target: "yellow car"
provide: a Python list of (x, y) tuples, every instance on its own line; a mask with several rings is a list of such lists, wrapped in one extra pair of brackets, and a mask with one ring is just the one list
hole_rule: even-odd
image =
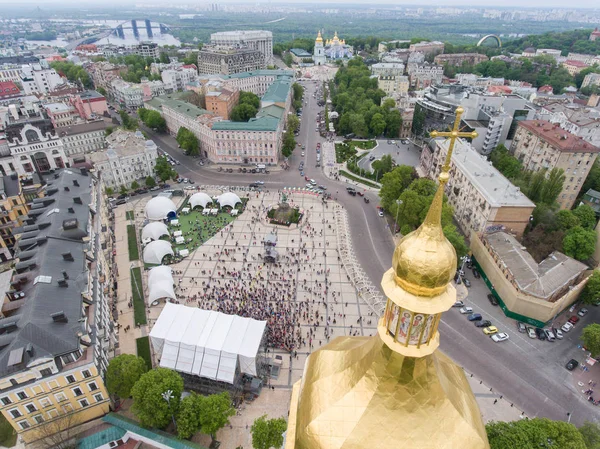
[(496, 326), (490, 326), (483, 329), (484, 334), (489, 335), (495, 334), (498, 333), (498, 330)]

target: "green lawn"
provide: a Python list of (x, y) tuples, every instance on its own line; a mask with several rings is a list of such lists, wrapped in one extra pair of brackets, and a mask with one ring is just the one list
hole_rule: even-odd
[(374, 140), (358, 141), (354, 140), (349, 142), (349, 144), (354, 146), (355, 147), (367, 150), (373, 149), (376, 145), (376, 141)]
[(137, 355), (145, 360), (149, 371), (152, 369), (152, 365), (151, 354), (150, 349), (149, 338), (150, 337), (147, 336), (136, 339)]
[(236, 218), (227, 213), (220, 212), (217, 216), (202, 216), (200, 209), (196, 209), (187, 214), (181, 214), (178, 216), (180, 227), (169, 226), (169, 230), (172, 236), (178, 230), (182, 231), (183, 235), (186, 239), (191, 238), (192, 242), (179, 245), (173, 244), (173, 250), (187, 249), (192, 252), (217, 233), (224, 227), (233, 221)]
[(135, 225), (127, 225), (128, 248), (129, 252), (129, 257), (130, 261), (139, 260), (139, 253), (138, 249), (136, 232)]
[(376, 140), (358, 141), (351, 140), (335, 144), (336, 158), (336, 163), (342, 163), (348, 160), (357, 154), (357, 149), (369, 150), (375, 147), (376, 143)]
[(134, 212), (132, 211), (126, 211), (126, 219), (129, 220), (133, 220), (134, 218)]
[(17, 435), (13, 428), (2, 414), (0, 414), (0, 445), (6, 447), (13, 447), (16, 443)]
[(343, 170), (339, 170), (339, 174), (355, 181), (374, 188), (380, 189), (380, 186), (372, 182), (364, 180), (353, 175)]
[(134, 319), (135, 323), (140, 324), (147, 324), (147, 321), (145, 309), (145, 303), (143, 295), (141, 268), (137, 267), (131, 270), (131, 284), (133, 300), (134, 315)]

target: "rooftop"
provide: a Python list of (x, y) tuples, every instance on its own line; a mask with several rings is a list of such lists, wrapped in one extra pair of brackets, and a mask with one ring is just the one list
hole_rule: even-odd
[(74, 108), (70, 105), (63, 102), (56, 102), (58, 103), (53, 103), (45, 104), (44, 106), (48, 112), (50, 112), (54, 114), (58, 113), (62, 113), (72, 111), (74, 111)]
[(289, 51), (293, 54), (298, 57), (308, 57), (306, 58), (312, 57), (311, 53), (303, 49), (299, 48), (293, 48)]
[[(462, 139), (458, 139), (455, 145), (452, 160), (454, 164), (469, 181), (482, 195), (492, 207), (529, 207), (534, 208), (535, 204), (528, 199), (525, 195), (506, 178), (469, 144)], [(447, 153), (449, 140), (443, 139), (436, 139), (435, 142), (442, 150), (444, 155)]]
[(569, 132), (562, 129), (557, 125), (544, 120), (531, 120), (527, 121), (520, 121), (518, 126), (522, 127), (548, 142), (555, 148), (562, 152), (585, 153), (596, 153), (600, 152), (600, 148), (597, 147), (579, 137), (574, 135)]
[(79, 97), (84, 101), (89, 100), (100, 99), (104, 99), (105, 97), (101, 94), (98, 92), (94, 90), (89, 90), (83, 92), (79, 94)]
[(56, 128), (56, 131), (60, 138), (61, 137), (86, 133), (95, 131), (106, 130), (106, 122), (101, 119), (100, 120), (88, 121), (90, 122), (77, 123), (69, 126), (61, 127)]
[(568, 60), (563, 63), (563, 64), (581, 68), (585, 68), (589, 66), (588, 65), (581, 61), (577, 60)]
[(9, 198), (19, 195), (21, 191), (21, 186), (20, 181), (18, 177), (15, 173), (13, 173), (14, 177), (9, 175), (10, 176), (0, 176), (0, 185), (1, 185), (0, 189), (4, 195)]
[(555, 251), (540, 263), (536, 263), (532, 256), (527, 252), (525, 247), (510, 234), (501, 232), (484, 235), (484, 238), (512, 274), (519, 290), (525, 293), (543, 300), (549, 300), (566, 285), (568, 285), (588, 269), (586, 265), (559, 252)]
[(154, 97), (152, 100), (147, 101), (146, 103), (155, 108), (160, 109), (164, 104), (170, 108), (190, 117), (195, 118), (202, 115), (213, 113), (187, 102), (182, 99), (187, 92), (176, 93)]
[(277, 80), (271, 84), (261, 99), (261, 103), (285, 103), (289, 95), (292, 84), (290, 80)]

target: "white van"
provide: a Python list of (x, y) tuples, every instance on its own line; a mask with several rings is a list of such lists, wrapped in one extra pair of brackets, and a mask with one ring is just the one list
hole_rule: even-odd
[(257, 164), (256, 168), (259, 170), (264, 170), (266, 167), (266, 165), (264, 164)]

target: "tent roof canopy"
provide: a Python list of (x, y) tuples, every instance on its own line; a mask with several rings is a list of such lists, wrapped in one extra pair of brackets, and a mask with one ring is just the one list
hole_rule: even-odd
[(174, 255), (171, 245), (168, 241), (160, 240), (156, 240), (151, 242), (144, 248), (143, 253), (143, 260), (145, 263), (154, 264), (158, 265), (162, 263), (162, 260), (167, 254)]
[(197, 192), (199, 193), (195, 193), (190, 197), (189, 202), (192, 208), (199, 206), (206, 208), (207, 205), (213, 202), (212, 198), (208, 195), (207, 194), (202, 192)]
[(221, 195), (217, 198), (217, 201), (221, 207), (228, 206), (232, 208), (234, 208), (237, 203), (241, 203), (241, 199), (234, 193), (230, 192), (226, 192)]
[(164, 235), (170, 235), (167, 226), (161, 222), (157, 221), (155, 222), (151, 222), (146, 225), (142, 230), (142, 239), (143, 241), (147, 239), (156, 240), (160, 239)]
[(154, 221), (166, 219), (170, 213), (176, 213), (177, 209), (175, 203), (170, 199), (162, 196), (158, 196), (151, 199), (146, 205), (145, 209), (146, 217), (150, 220), (154, 220)]

